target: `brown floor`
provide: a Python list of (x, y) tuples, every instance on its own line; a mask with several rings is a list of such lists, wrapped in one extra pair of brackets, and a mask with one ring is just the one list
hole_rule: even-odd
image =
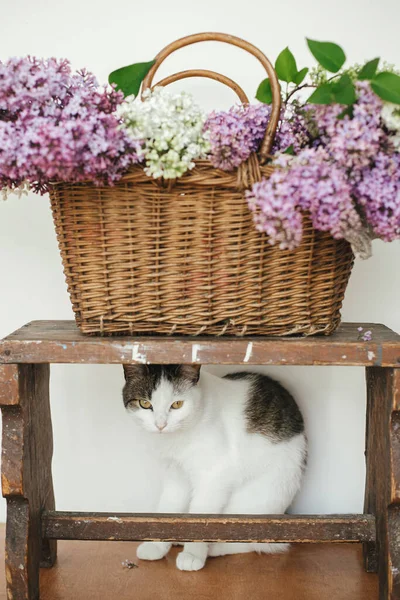
[[(173, 563), (178, 549), (173, 549), (167, 559), (152, 563), (137, 561), (135, 555), (136, 544), (116, 542), (74, 542), (59, 542), (59, 559), (55, 568), (41, 571), (41, 600), (251, 600), (377, 600), (377, 576), (363, 572), (361, 557), (361, 546), (348, 544), (296, 545), (287, 554), (274, 556), (247, 554), (210, 559), (203, 571), (193, 573), (179, 572)], [(6, 600), (4, 572), (0, 569), (0, 600)], [(130, 569), (124, 568), (121, 563), (127, 559), (138, 562), (138, 568)], [(4, 560), (3, 540), (5, 528), (1, 526), (1, 552), (0, 561)]]

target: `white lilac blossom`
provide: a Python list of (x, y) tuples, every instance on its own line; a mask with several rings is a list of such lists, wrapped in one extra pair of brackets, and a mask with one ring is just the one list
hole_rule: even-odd
[(11, 187), (6, 186), (0, 189), (0, 196), (3, 200), (7, 200), (11, 194), (16, 195), (19, 199), (23, 196), (27, 196), (30, 188), (30, 185), (28, 181), (23, 181), (19, 186)]
[(383, 103), (381, 114), (382, 119), (387, 128), (392, 131), (400, 131), (400, 106), (398, 105), (386, 102), (387, 103)]
[(393, 145), (396, 149), (400, 151), (400, 106), (390, 103), (384, 103), (382, 107), (381, 113), (381, 117), (384, 124), (391, 133), (390, 138)]
[(141, 143), (143, 156), (145, 161), (145, 173), (154, 178), (174, 179), (181, 176), (188, 170), (194, 168), (196, 159), (205, 158), (210, 148), (207, 136), (203, 135), (203, 128), (206, 116), (194, 102), (192, 96), (186, 93), (172, 93), (163, 88), (155, 88), (153, 92), (147, 92), (143, 101), (129, 96), (119, 108), (118, 112), (124, 123), (124, 128), (135, 142)]

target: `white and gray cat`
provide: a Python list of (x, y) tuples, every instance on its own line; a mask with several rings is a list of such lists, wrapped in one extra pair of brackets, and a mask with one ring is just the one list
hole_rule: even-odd
[[(126, 409), (143, 429), (152, 434), (155, 450), (166, 464), (164, 484), (157, 511), (165, 513), (280, 514), (285, 512), (299, 489), (306, 459), (306, 440), (302, 415), (295, 401), (288, 391), (277, 382), (264, 375), (242, 372), (234, 373), (221, 378), (200, 370), (198, 365), (124, 365), (126, 382), (123, 392), (123, 398)], [(249, 543), (186, 543), (177, 557), (177, 567), (182, 570), (191, 571), (203, 568), (207, 557), (255, 551), (269, 553), (286, 550), (287, 544)], [(139, 559), (156, 560), (165, 557), (173, 544), (165, 542), (144, 542), (138, 548), (137, 555)]]

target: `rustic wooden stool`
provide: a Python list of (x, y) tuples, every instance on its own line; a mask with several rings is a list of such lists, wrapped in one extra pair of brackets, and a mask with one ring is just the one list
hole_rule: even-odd
[[(400, 600), (400, 336), (382, 325), (361, 325), (372, 332), (372, 342), (359, 340), (358, 324), (344, 324), (330, 337), (306, 338), (257, 338), (89, 337), (81, 335), (72, 321), (39, 321), (30, 323), (0, 342), (0, 402), (3, 414), (2, 491), (7, 500), (6, 553), (7, 592), (9, 600), (33, 600), (39, 598), (39, 566), (51, 567), (56, 559), (56, 539), (94, 540), (138, 540), (277, 542), (364, 542), (366, 570), (379, 572), (380, 600)], [(55, 511), (51, 467), (53, 443), (49, 398), (49, 363), (107, 364), (135, 362), (264, 365), (315, 365), (364, 366), (367, 373), (367, 405), (365, 514), (305, 516), (287, 515), (245, 516), (76, 513)]]

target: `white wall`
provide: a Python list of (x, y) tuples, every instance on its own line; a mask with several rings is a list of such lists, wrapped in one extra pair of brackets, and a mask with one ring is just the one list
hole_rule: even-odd
[[(343, 44), (352, 62), (381, 55), (391, 62), (398, 62), (400, 46), (398, 32), (400, 5), (397, 0), (337, 0), (333, 2), (305, 0), (249, 1), (242, 3), (225, 0), (205, 0), (195, 3), (188, 0), (154, 0), (150, 2), (90, 0), (86, 1), (15, 0), (3, 6), (0, 24), (0, 60), (12, 55), (27, 55), (69, 57), (75, 67), (88, 66), (103, 82), (112, 69), (133, 62), (151, 59), (160, 48), (177, 37), (200, 31), (215, 30), (239, 35), (258, 45), (273, 59), (289, 43), (298, 58), (299, 68), (311, 62), (303, 38), (331, 39)], [(120, 366), (55, 366), (52, 371), (51, 387), (55, 437), (54, 475), (58, 507), (62, 510), (152, 510), (158, 483), (157, 468), (146, 456), (146, 448), (132, 437), (129, 420), (125, 417), (120, 396), (123, 379)], [(302, 512), (346, 512), (361, 511), (364, 479), (363, 446), (365, 401), (363, 371), (355, 368), (278, 368), (265, 369), (282, 379), (296, 395), (306, 417), (310, 442), (309, 472), (295, 508)], [(0, 338), (33, 319), (72, 319), (47, 198), (32, 195), (26, 199), (12, 199), (0, 205)], [(376, 241), (374, 257), (368, 262), (356, 264), (343, 308), (345, 320), (383, 322), (400, 331), (398, 303), (400, 276), (398, 266), (399, 244), (386, 245)], [(212, 68), (236, 79), (252, 95), (263, 75), (260, 65), (237, 49), (214, 44), (185, 49), (168, 63), (169, 71), (193, 67)], [(197, 94), (206, 108), (229, 106), (233, 101), (231, 93), (213, 82), (190, 80), (181, 85)], [(2, 503), (0, 517), (4, 519), (4, 507)]]

